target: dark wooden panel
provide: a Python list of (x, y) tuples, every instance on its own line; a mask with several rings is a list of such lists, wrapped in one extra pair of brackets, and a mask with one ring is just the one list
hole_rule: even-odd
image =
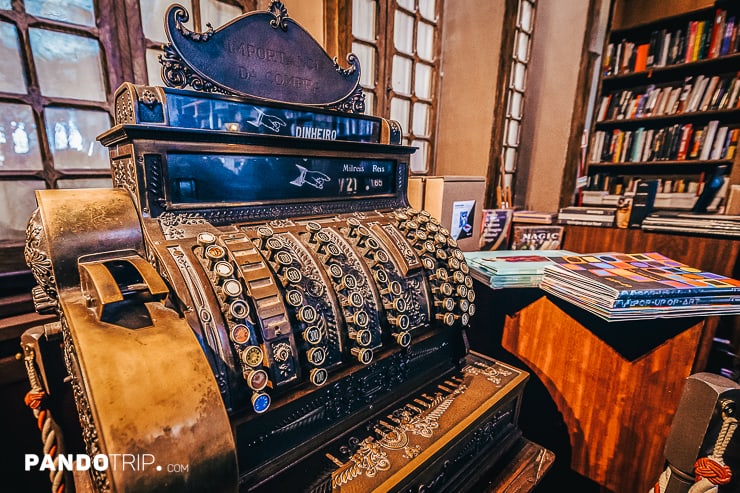
[(541, 380), (562, 416), (567, 428), (572, 449), (570, 468), (598, 483), (607, 491), (620, 492), (647, 491), (657, 478), (664, 465), (663, 449), (686, 377), (692, 373), (694, 356), (702, 334), (703, 322), (692, 319), (657, 320), (648, 322), (651, 332), (659, 332), (666, 338), (661, 344), (653, 345), (638, 357), (626, 358), (603, 339), (608, 330), (616, 338), (623, 337), (640, 345), (641, 336), (645, 334), (645, 322), (598, 323), (582, 315), (583, 311), (543, 297), (505, 319), (502, 346), (525, 363)]

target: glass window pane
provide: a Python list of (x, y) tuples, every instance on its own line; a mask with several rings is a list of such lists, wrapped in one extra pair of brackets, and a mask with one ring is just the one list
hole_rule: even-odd
[(62, 189), (79, 188), (113, 188), (112, 178), (88, 178), (86, 179), (61, 179), (57, 181), (57, 187)]
[(163, 85), (162, 72), (162, 66), (159, 60), (159, 56), (163, 54), (163, 51), (155, 49), (146, 49), (146, 61), (148, 81), (150, 85), (159, 86)]
[(98, 101), (106, 101), (105, 81), (102, 69), (99, 44), (97, 40), (53, 31), (34, 28), (29, 29), (31, 45), (42, 94), (46, 96), (82, 99)]
[[(167, 43), (168, 41), (164, 28), (164, 21), (166, 12), (169, 6), (173, 3), (172, 0), (139, 0), (140, 10), (142, 13), (141, 17), (142, 27), (145, 37), (156, 42)], [(185, 7), (190, 15), (186, 27), (193, 30), (192, 15), (192, 2), (189, 0), (177, 0), (179, 4)]]
[(418, 148), (411, 156), (410, 161), (410, 165), (412, 173), (426, 173), (428, 168), (427, 164), (429, 159), (428, 155), (429, 151), (429, 146), (426, 141), (414, 140), (411, 145)]
[(522, 119), (523, 99), (523, 94), (516, 91), (509, 91), (509, 115), (514, 118), (521, 120)]
[(416, 66), (415, 83), (414, 85), (415, 95), (420, 98), (427, 99), (432, 99), (432, 67), (424, 64), (418, 63)]
[(411, 95), (411, 87), (412, 61), (408, 59), (395, 55), (393, 58), (392, 81), (392, 86), (395, 91), (407, 95)]
[(435, 20), (436, 16), (435, 15), (435, 0), (419, 0), (419, 11), (424, 18), (431, 20)]
[(352, 52), (359, 58), (361, 70), (360, 84), (365, 87), (375, 87), (376, 74), (375, 53), (375, 48), (367, 45), (357, 43), (353, 43), (352, 48)]
[(417, 52), (418, 56), (428, 61), (433, 61), (434, 55), (434, 28), (432, 25), (420, 22), (417, 27), (418, 30), (417, 35)]
[(25, 0), (24, 4), (27, 13), (36, 16), (76, 24), (88, 26), (95, 26), (95, 13), (93, 0)]
[(54, 167), (58, 169), (106, 169), (110, 167), (107, 149), (97, 141), (96, 137), (112, 126), (107, 112), (74, 109), (70, 108), (55, 108), (47, 107), (44, 112), (46, 130), (54, 161)]
[(376, 115), (374, 106), (375, 100), (375, 95), (372, 91), (363, 90), (363, 94), (365, 95), (365, 114), (370, 115)]
[(405, 8), (411, 11), (414, 11), (415, 7), (414, 6), (414, 0), (397, 0), (397, 4), (400, 6)]
[(518, 60), (524, 62), (528, 62), (529, 46), (529, 35), (521, 31), (517, 31), (517, 43), (515, 55)]
[(394, 44), (396, 49), (402, 52), (410, 55), (413, 54), (413, 38), (414, 18), (396, 9), (395, 15), (394, 34)]
[(9, 23), (0, 22), (0, 91), (23, 94), (26, 93), (26, 87), (25, 78), (22, 69), (17, 31), (14, 25)]
[(36, 207), (35, 190), (45, 188), (45, 183), (41, 181), (24, 180), (0, 181), (0, 242), (9, 240), (16, 241), (25, 239), (25, 230), (29, 219)]
[(508, 124), (507, 133), (507, 138), (506, 145), (511, 146), (518, 146), (519, 142), (519, 128), (520, 126), (518, 121), (514, 120), (509, 120)]
[(413, 112), (413, 132), (415, 136), (423, 136), (425, 137), (429, 135), (430, 124), (429, 120), (430, 116), (430, 111), (431, 105), (416, 102), (414, 105)]
[(514, 147), (506, 147), (504, 155), (504, 170), (507, 172), (512, 173), (516, 171), (516, 159), (517, 149)]
[(532, 28), (534, 14), (533, 5), (527, 0), (520, 2), (519, 21), (519, 25), (523, 31), (531, 32)]
[(526, 73), (526, 64), (519, 62), (514, 62), (512, 67), (511, 78), (512, 87), (520, 91), (525, 91)]
[(374, 42), (376, 37), (376, 23), (377, 1), (373, 0), (353, 0), (352, 5), (353, 9), (352, 16), (352, 32), (355, 37), (366, 41), (370, 41)]
[(390, 118), (399, 122), (404, 132), (408, 132), (409, 128), (409, 123), (410, 101), (404, 100), (397, 98), (392, 98), (391, 103)]
[(0, 170), (37, 170), (42, 169), (42, 163), (39, 148), (37, 132), (32, 110), (30, 106), (18, 104), (8, 104), (2, 103), (0, 107)]
[(11, 0), (0, 0), (0, 9), (7, 10), (11, 10), (12, 8)]
[(201, 12), (201, 22), (204, 30), (206, 30), (206, 23), (210, 23), (214, 29), (223, 25), (242, 14), (242, 9), (237, 6), (228, 4), (215, 0), (201, 0), (200, 4)]

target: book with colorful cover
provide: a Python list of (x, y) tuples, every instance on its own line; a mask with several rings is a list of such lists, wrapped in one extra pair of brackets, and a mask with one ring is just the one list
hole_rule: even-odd
[(564, 228), (563, 226), (549, 225), (543, 225), (539, 226), (531, 225), (520, 225), (514, 224), (512, 230), (512, 234), (510, 250), (556, 250), (560, 248)]
[(740, 281), (718, 274), (703, 271), (674, 260), (656, 252), (630, 254), (618, 253), (603, 253), (568, 256), (553, 259), (553, 264), (545, 268), (545, 278), (562, 283), (569, 286), (576, 285), (606, 299), (613, 300), (665, 298), (677, 298), (691, 296), (719, 296), (740, 295)]

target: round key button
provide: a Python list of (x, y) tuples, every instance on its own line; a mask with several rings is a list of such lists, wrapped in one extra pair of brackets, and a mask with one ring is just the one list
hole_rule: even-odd
[(329, 265), (328, 270), (330, 275), (334, 278), (341, 278), (344, 273), (343, 270), (339, 264), (334, 263)]
[(320, 366), (325, 362), (326, 356), (326, 350), (322, 347), (316, 347), (309, 349), (306, 353), (307, 358), (309, 362), (315, 366)]
[(303, 277), (302, 273), (297, 268), (293, 267), (288, 267), (285, 272), (285, 279), (289, 282), (295, 284), (299, 283)]
[(219, 261), (214, 264), (213, 269), (214, 274), (220, 278), (227, 278), (233, 275), (234, 271), (233, 266), (229, 262), (225, 261)]
[(241, 299), (236, 299), (229, 304), (229, 313), (233, 319), (243, 319), (247, 317), (250, 311), (249, 306), (245, 300)]
[(275, 259), (278, 264), (285, 267), (290, 266), (293, 262), (293, 258), (291, 254), (286, 251), (280, 251), (275, 254)]
[(261, 226), (257, 228), (256, 232), (259, 237), (264, 239), (269, 238), (273, 236), (274, 232), (271, 227), (265, 226)]
[(409, 332), (404, 331), (393, 335), (397, 343), (402, 347), (408, 347), (411, 343), (411, 336)]
[(311, 324), (317, 321), (318, 315), (316, 310), (313, 306), (307, 305), (301, 307), (298, 312), (297, 316), (299, 320), (307, 324)]
[(369, 346), (372, 342), (372, 333), (366, 329), (362, 329), (364, 330), (359, 330), (354, 333), (353, 337), (359, 346), (363, 346), (364, 347)]
[(242, 361), (247, 365), (251, 367), (255, 367), (261, 365), (263, 360), (263, 354), (261, 349), (257, 346), (249, 346), (242, 352), (241, 357)]
[(322, 334), (321, 329), (317, 326), (311, 326), (307, 328), (302, 332), (303, 339), (310, 344), (314, 345), (320, 343), (322, 339)]
[(256, 370), (250, 370), (245, 372), (244, 376), (248, 386), (253, 390), (259, 391), (265, 388), (268, 382), (268, 376), (266, 372), (261, 369)]
[(373, 353), (371, 349), (365, 348), (352, 348), (350, 352), (359, 362), (365, 365), (369, 364), (373, 358)]
[(242, 294), (242, 284), (238, 280), (234, 279), (227, 279), (222, 286), (222, 290), (225, 296), (230, 297), (236, 297)]
[(271, 400), (268, 394), (264, 393), (256, 393), (251, 396), (251, 401), (254, 411), (258, 413), (262, 413), (266, 411), (270, 406)]
[(309, 373), (309, 378), (312, 384), (316, 386), (320, 386), (326, 383), (328, 377), (328, 373), (326, 369), (322, 368), (313, 368)]
[(251, 336), (250, 330), (246, 325), (242, 324), (236, 324), (232, 328), (230, 333), (232, 341), (238, 344), (246, 344), (249, 340)]

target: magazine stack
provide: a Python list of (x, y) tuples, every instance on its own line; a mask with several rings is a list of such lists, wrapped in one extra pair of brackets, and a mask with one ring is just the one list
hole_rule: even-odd
[(538, 287), (544, 273), (544, 266), (554, 263), (551, 258), (577, 254), (563, 250), (540, 250), (535, 253), (528, 253), (521, 251), (509, 250), (505, 251), (489, 251), (463, 252), (471, 271), (471, 275), (476, 279), (495, 289), (504, 288), (525, 288)]
[(740, 281), (721, 275), (702, 271), (654, 252), (629, 254), (619, 253), (602, 253), (567, 256), (551, 259), (552, 263), (545, 266), (540, 288), (553, 295), (568, 301), (608, 321), (740, 314)]

